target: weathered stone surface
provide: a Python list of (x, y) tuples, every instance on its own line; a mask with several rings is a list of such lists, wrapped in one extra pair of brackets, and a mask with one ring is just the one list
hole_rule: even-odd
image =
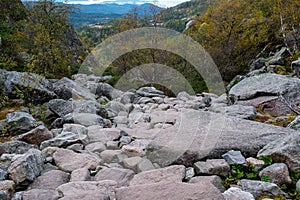
[(31, 189), (33, 190), (24, 191), (22, 194), (22, 200), (56, 200), (60, 197), (57, 191), (53, 190), (43, 189)]
[(238, 100), (252, 99), (253, 98), (259, 96), (272, 96), (270, 95), (276, 96), (281, 93), (282, 94), (283, 94), (289, 91), (296, 90), (299, 88), (300, 82), (300, 80), (296, 78), (293, 78), (277, 74), (271, 73), (265, 73), (267, 74), (262, 74), (258, 76), (254, 76), (246, 78), (241, 81), (237, 84), (230, 90), (229, 95), (235, 96)]
[(145, 155), (145, 151), (147, 146), (148, 146), (151, 141), (152, 140), (138, 139), (134, 141), (127, 145), (122, 146), (122, 152), (129, 156), (139, 156), (141, 157)]
[(240, 165), (245, 165), (246, 167), (247, 163), (247, 162), (245, 158), (240, 151), (236, 151), (232, 150), (228, 152), (222, 155), (222, 156), (226, 161), (229, 165), (237, 164)]
[(30, 144), (40, 145), (43, 141), (48, 140), (52, 138), (53, 138), (53, 136), (51, 132), (43, 125), (41, 125), (36, 128), (28, 132), (23, 134), (16, 137), (14, 138), (18, 140), (23, 141)]
[(288, 128), (293, 128), (291, 129), (299, 130), (300, 128), (300, 116), (299, 116), (295, 118), (296, 119), (292, 121), (288, 126)]
[(271, 156), (274, 162), (283, 163), (287, 164), (288, 168), (297, 172), (300, 172), (300, 136), (298, 132), (293, 133), (290, 128), (291, 133), (287, 136), (279, 138), (276, 140), (274, 140), (268, 144), (261, 150), (259, 151), (258, 156), (258, 157), (263, 156)]
[(40, 175), (40, 173), (43, 169), (44, 160), (42, 156), (40, 151), (35, 149), (30, 149), (27, 153), (13, 157), (12, 162), (8, 169), (9, 178), (13, 180), (16, 184), (27, 184), (32, 181), (35, 180), (36, 177)]
[(85, 150), (96, 153), (100, 153), (104, 151), (105, 149), (106, 151), (106, 147), (105, 144), (104, 144), (101, 142), (94, 142), (92, 143), (91, 143), (85, 146)]
[(274, 183), (278, 185), (287, 184), (287, 185), (291, 184), (291, 180), (292, 181), (289, 175), (289, 171), (287, 166), (283, 163), (275, 163), (271, 165), (260, 171), (259, 175), (261, 178), (264, 177), (268, 177), (270, 181), (270, 182)]
[(141, 161), (141, 163), (140, 161), (137, 166), (137, 170), (138, 174), (140, 172), (148, 171), (156, 169), (155, 168), (151, 161), (145, 158), (144, 157)]
[(57, 166), (64, 171), (69, 172), (71, 172), (79, 168), (85, 168), (93, 170), (94, 168), (95, 170), (99, 163), (99, 160), (92, 156), (88, 154), (80, 153), (76, 153), (70, 150), (64, 149), (59, 149), (53, 154), (53, 158)]
[(25, 73), (12, 71), (10, 72), (4, 70), (0, 70), (1, 84), (0, 88), (4, 90), (8, 96), (10, 98), (15, 99), (13, 98), (18, 98), (16, 95), (21, 90), (24, 95), (25, 100), (28, 101), (36, 103), (43, 103), (55, 98), (56, 98), (56, 94), (52, 91), (52, 84), (47, 80), (43, 77), (36, 74), (23, 72)]
[(58, 193), (62, 196), (61, 200), (104, 200), (115, 199), (115, 195), (114, 191), (117, 187), (117, 183), (113, 181), (99, 181), (101, 182), (93, 181), (79, 181), (77, 182), (73, 182), (67, 183), (58, 187), (57, 189)]
[(102, 117), (96, 114), (86, 113), (71, 113), (66, 115), (65, 115), (63, 119), (65, 123), (73, 123), (82, 125), (86, 127), (93, 126), (93, 125), (97, 125), (101, 127), (102, 129), (104, 126), (104, 121)]
[(131, 157), (129, 158), (125, 158), (122, 163), (123, 163), (123, 166), (128, 169), (130, 169), (136, 172), (137, 172), (137, 166), (142, 160), (142, 158), (140, 157)]
[(21, 154), (26, 153), (29, 149), (36, 148), (38, 147), (35, 145), (28, 144), (24, 142), (20, 141), (12, 141), (10, 142), (0, 143), (0, 155), (5, 154)]
[(0, 181), (1, 181), (6, 179), (8, 175), (7, 171), (6, 171), (2, 169), (0, 169)]
[(205, 162), (200, 161), (193, 164), (196, 172), (196, 174), (203, 174), (216, 175), (227, 176), (230, 170), (230, 167), (228, 163), (223, 159), (211, 159), (213, 160), (208, 160)]
[(147, 148), (147, 158), (153, 162), (163, 166), (169, 165), (175, 161), (179, 163), (190, 164), (205, 157), (212, 158), (220, 158), (221, 155), (232, 149), (238, 149), (247, 157), (251, 156), (256, 157), (257, 152), (263, 147), (271, 141), (275, 140), (282, 136), (289, 135), (294, 131), (279, 127), (236, 118), (227, 117), (223, 115), (209, 112), (190, 110), (183, 110), (177, 117), (176, 122), (173, 126), (155, 134), (157, 135)]
[(114, 139), (119, 137), (120, 132), (121, 131), (115, 128), (108, 128), (100, 129), (99, 126), (89, 126), (88, 129), (89, 143), (96, 142), (101, 142), (105, 144), (106, 142), (114, 140)]
[(252, 106), (251, 106), (234, 105), (230, 106), (223, 108), (225, 112), (226, 115), (229, 116), (245, 119), (248, 119), (253, 120), (255, 118), (256, 114), (256, 109)]
[(150, 171), (142, 172), (138, 174), (136, 174), (130, 182), (130, 186), (146, 184), (149, 184), (161, 182), (182, 182), (185, 176), (185, 167), (182, 165), (175, 165), (173, 166), (167, 167), (165, 168), (152, 170)]
[(270, 197), (279, 195), (284, 194), (276, 184), (267, 182), (252, 180), (247, 180), (243, 179), (238, 182), (238, 185), (241, 186), (242, 190), (243, 190), (250, 193), (256, 198), (258, 198), (262, 196), (270, 196)]
[(63, 78), (53, 84), (53, 88), (55, 93), (57, 94), (59, 98), (66, 100), (68, 100), (71, 98), (76, 99), (74, 100), (78, 99), (95, 100), (95, 98), (93, 94), (87, 89), (83, 87), (78, 83), (77, 83), (74, 81), (67, 78)]
[(62, 99), (54, 99), (48, 102), (49, 107), (48, 105), (49, 110), (55, 114), (60, 117), (62, 117), (72, 112), (73, 111), (72, 104), (72, 103), (73, 102)]
[(75, 181), (89, 181), (91, 180), (90, 171), (86, 168), (81, 168), (77, 169), (73, 171), (72, 170), (70, 182)]
[(149, 98), (156, 97), (163, 97), (165, 96), (163, 92), (156, 89), (157, 88), (151, 87), (143, 87), (136, 91), (136, 93), (140, 95), (140, 96), (147, 97), (151, 97)]
[(300, 191), (300, 180), (298, 180), (296, 184), (296, 189), (299, 193)]
[(251, 167), (253, 167), (257, 170), (260, 170), (265, 164), (266, 163), (262, 160), (261, 160), (254, 158), (251, 157), (246, 159), (247, 161), (247, 165)]
[(10, 199), (12, 196), (15, 189), (15, 185), (14, 181), (8, 180), (3, 180), (5, 181), (0, 181), (0, 198), (5, 200), (6, 199)]
[(215, 175), (211, 176), (197, 176), (192, 178), (187, 182), (190, 183), (200, 183), (198, 182), (206, 183), (210, 183), (214, 185), (217, 189), (219, 189), (220, 192), (224, 192), (225, 190), (224, 186), (222, 185), (222, 181), (220, 177)]
[(28, 189), (39, 189), (50, 190), (54, 190), (59, 186), (68, 182), (69, 178), (69, 174), (65, 172), (58, 170), (51, 170), (47, 172), (36, 178), (32, 184), (30, 185), (29, 185)]
[(9, 130), (8, 131), (15, 134), (19, 134), (27, 132), (35, 128), (40, 125), (29, 113), (17, 111), (12, 113), (7, 114), (6, 119), (9, 126)]
[(121, 200), (131, 200), (136, 199), (151, 200), (155, 199), (156, 200), (167, 200), (165, 199), (180, 200), (194, 199), (201, 200), (222, 200), (224, 199), (221, 193), (211, 184), (204, 184), (200, 183), (196, 184), (191, 184), (176, 182), (161, 182), (157, 183), (140, 185), (135, 185), (128, 187), (123, 187), (116, 190), (116, 199)]
[(49, 140), (45, 141), (41, 143), (40, 148), (43, 149), (47, 147), (66, 147), (73, 144), (78, 143), (85, 143), (85, 142), (87, 139), (87, 135), (80, 135), (75, 133), (69, 132), (62, 132), (62, 133), (55, 137)]
[(247, 192), (244, 191), (239, 188), (235, 187), (232, 187), (230, 188), (223, 193), (223, 195), (225, 199), (226, 200), (255, 200), (254, 196), (251, 193)]
[(110, 180), (114, 181), (118, 183), (118, 186), (128, 186), (130, 181), (133, 177), (135, 173), (131, 170), (127, 169), (115, 168), (106, 168), (99, 171), (94, 178), (95, 181), (99, 181)]

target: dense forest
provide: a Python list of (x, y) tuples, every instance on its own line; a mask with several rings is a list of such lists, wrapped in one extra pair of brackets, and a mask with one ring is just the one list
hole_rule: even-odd
[[(56, 3), (52, 0), (41, 0), (36, 3), (23, 5), (20, 1), (3, 0), (0, 4), (0, 34), (1, 40), (0, 67), (8, 70), (27, 71), (38, 73), (50, 78), (58, 78), (76, 73), (78, 68), (89, 51), (111, 35), (135, 28), (154, 26), (169, 28), (178, 31), (183, 32), (201, 44), (210, 54), (219, 68), (224, 80), (228, 82), (237, 75), (248, 72), (250, 63), (259, 57), (263, 57), (283, 46), (287, 46), (292, 56), (288, 57), (285, 64), (286, 68), (279, 73), (289, 73), (291, 61), (299, 56), (300, 40), (300, 2), (289, 0), (261, 0), (257, 1), (243, 0), (190, 1), (161, 11), (154, 6), (149, 8), (150, 15), (140, 17), (137, 10), (133, 10), (123, 17), (111, 21), (100, 27), (94, 26), (86, 26), (79, 29), (75, 32), (69, 21), (69, 12), (76, 12), (68, 4)], [(190, 82), (196, 92), (204, 91), (206, 87), (200, 76), (189, 63), (182, 58), (170, 52), (152, 49), (143, 49), (120, 56), (105, 73), (114, 75), (113, 84), (127, 71), (139, 65), (154, 62), (170, 66), (182, 73)], [(194, 22), (185, 30), (187, 23), (192, 20)]]

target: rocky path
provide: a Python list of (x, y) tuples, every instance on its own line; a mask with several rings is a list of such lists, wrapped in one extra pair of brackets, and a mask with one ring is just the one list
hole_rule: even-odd
[[(179, 93), (176, 98), (168, 97), (162, 92), (150, 86), (122, 93), (105, 82), (111, 77), (100, 77), (81, 75), (74, 76), (73, 80), (66, 78), (59, 80), (47, 80), (39, 75), (0, 71), (1, 88), (10, 99), (16, 101), (30, 101), (43, 106), (35, 107), (20, 107), (17, 111), (11, 112), (0, 123), (1, 131), (14, 136), (11, 141), (0, 143), (0, 199), (29, 200), (51, 199), (110, 200), (162, 200), (207, 199), (250, 200), (262, 197), (271, 198), (279, 197), (287, 199), (293, 199), (282, 186), (299, 187), (300, 182), (291, 176), (290, 172), (300, 172), (300, 134), (296, 128), (299, 123), (295, 120), (290, 126), (294, 129), (265, 124), (254, 121), (263, 117), (256, 109), (265, 104), (278, 108), (278, 94), (281, 93), (290, 98), (298, 99), (300, 83), (299, 79), (273, 74), (246, 78), (232, 88), (229, 93), (235, 100), (235, 104), (231, 105), (225, 95), (220, 96), (206, 93), (196, 96), (192, 96), (184, 92)], [(275, 111), (281, 114), (281, 118), (289, 112), (287, 107)], [(239, 169), (256, 169), (251, 173), (240, 174)], [(282, 80), (274, 88), (267, 84), (278, 79)], [(21, 99), (15, 93), (20, 90), (27, 94)], [(267, 159), (257, 160), (263, 156), (271, 159), (272, 163), (267, 163)], [(43, 116), (45, 122), (37, 121), (37, 116)]]

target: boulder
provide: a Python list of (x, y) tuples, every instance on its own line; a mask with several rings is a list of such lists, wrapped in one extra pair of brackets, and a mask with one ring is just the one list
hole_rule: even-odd
[(6, 95), (11, 99), (14, 99), (22, 97), (27, 101), (30, 102), (41, 104), (46, 102), (57, 97), (53, 91), (51, 82), (43, 77), (36, 74), (23, 72), (17, 72), (13, 71), (9, 72), (4, 70), (0, 70), (0, 75), (1, 83), (0, 89), (5, 91)]
[(21, 155), (17, 155), (13, 157), (12, 162), (8, 169), (9, 178), (15, 182), (17, 184), (27, 185), (29, 183), (35, 180), (36, 177), (40, 175), (41, 171), (43, 170), (44, 160), (42, 156), (40, 151), (35, 149), (31, 149), (26, 153)]
[(21, 196), (22, 200), (42, 200), (40, 199), (47, 200), (58, 200), (60, 196), (59, 196), (58, 192), (54, 190), (44, 189), (32, 189), (30, 190), (24, 191)]
[(162, 182), (182, 182), (182, 181), (185, 177), (185, 167), (182, 165), (175, 165), (169, 167), (142, 172), (138, 174), (136, 174), (130, 182), (130, 186), (135, 186), (146, 184), (150, 184)]
[(298, 116), (286, 127), (291, 128), (295, 130), (299, 130), (300, 128), (300, 116)]
[(50, 101), (49, 101), (48, 105), (48, 109), (55, 114), (60, 117), (62, 117), (72, 112), (73, 112), (72, 103), (73, 102), (62, 99), (54, 99)]
[(11, 199), (11, 198), (13, 195), (13, 193), (15, 189), (15, 185), (14, 181), (8, 180), (3, 180), (5, 181), (0, 181), (0, 199), (7, 200)]
[(79, 181), (89, 181), (91, 180), (90, 171), (86, 168), (81, 168), (77, 169), (73, 171), (72, 170), (70, 182)]
[(157, 88), (151, 87), (143, 87), (139, 89), (135, 92), (139, 95), (145, 97), (150, 97), (148, 98), (157, 97), (163, 97), (161, 98), (165, 97), (164, 93), (162, 91), (155, 89)]
[(29, 185), (28, 189), (39, 189), (50, 190), (54, 190), (59, 186), (68, 182), (69, 178), (69, 174), (60, 170), (51, 170), (47, 172), (46, 172), (40, 176), (35, 179), (33, 183)]
[(96, 169), (96, 168), (99, 164), (99, 160), (92, 156), (88, 154), (80, 153), (76, 153), (70, 150), (64, 149), (58, 149), (53, 155), (53, 157), (54, 161), (58, 167), (62, 170), (67, 172), (71, 172), (77, 169), (82, 168), (86, 168), (92, 170)]
[(263, 156), (270, 156), (274, 162), (287, 164), (290, 170), (293, 170), (297, 172), (300, 172), (300, 137), (299, 133), (296, 132), (294, 133), (290, 130), (291, 133), (287, 136), (278, 138), (272, 142), (269, 143), (259, 151), (258, 156), (257, 154), (258, 157)]
[(101, 170), (95, 175), (94, 180), (97, 181), (101, 181), (108, 180), (115, 181), (118, 185), (119, 186), (128, 186), (130, 181), (133, 177), (135, 173), (131, 170), (127, 169), (115, 168), (106, 168)]
[(116, 199), (121, 200), (131, 200), (135, 199), (150, 200), (164, 200), (168, 199), (177, 200), (191, 199), (204, 200), (222, 200), (224, 199), (222, 195), (217, 188), (215, 188), (212, 184), (202, 183), (192, 184), (176, 182), (161, 182), (157, 183), (139, 185), (135, 185), (128, 187), (124, 187), (116, 189)]
[(9, 132), (15, 134), (21, 134), (29, 131), (35, 128), (40, 125), (29, 113), (17, 111), (12, 113), (7, 114), (6, 119), (9, 126)]
[(271, 182), (276, 184), (280, 186), (283, 184), (289, 185), (292, 181), (289, 175), (289, 171), (287, 166), (283, 163), (275, 163), (265, 168), (261, 171), (260, 171), (259, 175), (261, 178), (266, 177), (268, 177), (270, 181)]
[(82, 125), (87, 127), (95, 125), (97, 125), (103, 128), (105, 123), (104, 124), (104, 119), (100, 116), (96, 114), (86, 113), (70, 113), (66, 115), (65, 115), (63, 119), (64, 123), (73, 123)]
[(29, 149), (36, 148), (38, 147), (36, 145), (32, 145), (21, 141), (12, 141), (10, 142), (0, 143), (0, 155), (5, 154), (22, 154), (26, 153)]
[(239, 181), (238, 184), (244, 192), (245, 191), (251, 193), (255, 198), (256, 199), (263, 196), (268, 196), (270, 197), (279, 195), (283, 195), (284, 193), (276, 184), (267, 182), (253, 180), (249, 180), (243, 179)]
[(213, 160), (208, 160), (205, 162), (199, 161), (195, 163), (194, 162), (194, 166), (196, 174), (202, 174), (215, 175), (226, 176), (229, 174), (230, 168), (229, 164), (223, 159), (211, 159)]
[(20, 135), (14, 138), (15, 139), (21, 141), (23, 141), (30, 144), (39, 145), (44, 141), (48, 140), (53, 138), (53, 136), (51, 132), (43, 125), (41, 125), (36, 128), (26, 133)]
[(113, 181), (99, 181), (101, 182), (95, 181), (78, 181), (76, 182), (71, 182), (64, 184), (60, 186), (56, 189), (61, 196), (60, 200), (103, 200), (116, 199), (114, 190), (116, 189), (117, 185), (117, 183)]
[(238, 164), (238, 165), (242, 165), (246, 166), (247, 164), (247, 162), (245, 158), (240, 151), (236, 151), (232, 150), (228, 152), (222, 155), (222, 156), (226, 161), (229, 165)]
[(211, 176), (197, 176), (192, 178), (187, 182), (190, 183), (195, 184), (199, 183), (199, 182), (208, 184), (212, 184), (218, 189), (219, 189), (220, 192), (224, 192), (226, 190), (222, 184), (222, 179), (218, 176), (215, 175)]
[(75, 99), (73, 100), (83, 99), (87, 100), (91, 100), (95, 101), (95, 95), (90, 92), (87, 88), (85, 88), (78, 83), (65, 77), (64, 77), (53, 84), (53, 88), (58, 97), (65, 100), (69, 100), (71, 98)]
[(223, 193), (223, 198), (224, 196), (225, 200), (255, 200), (254, 196), (250, 193), (242, 190), (239, 188), (235, 187), (231, 187)]
[[(174, 163), (192, 164), (196, 161), (205, 158), (219, 158), (228, 151), (234, 149), (240, 150), (247, 157), (256, 157), (258, 151), (271, 141), (275, 140), (283, 136), (289, 135), (293, 132), (292, 130), (270, 125), (250, 121), (237, 118), (227, 117), (223, 115), (215, 113), (192, 110), (183, 110), (180, 114), (177, 115), (174, 126), (158, 131), (153, 130), (156, 134), (153, 141), (147, 146), (146, 155), (149, 160), (162, 166), (166, 166)], [(145, 132), (144, 128), (139, 130)]]

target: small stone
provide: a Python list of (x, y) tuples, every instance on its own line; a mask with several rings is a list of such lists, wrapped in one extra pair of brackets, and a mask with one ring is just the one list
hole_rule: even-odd
[(68, 150), (72, 150), (73, 151), (78, 152), (84, 149), (83, 148), (84, 146), (82, 144), (76, 143), (78, 144), (74, 144), (67, 147)]
[(228, 152), (222, 155), (222, 156), (226, 161), (229, 165), (238, 164), (238, 165), (242, 165), (246, 166), (247, 164), (247, 162), (243, 155), (242, 155), (240, 151), (236, 151), (232, 150)]
[(138, 174), (140, 172), (148, 171), (156, 169), (155, 168), (151, 161), (145, 158), (144, 157), (141, 161), (141, 163), (140, 161), (137, 166), (137, 170)]
[(123, 165), (125, 168), (130, 169), (136, 172), (137, 170), (137, 166), (142, 160), (142, 158), (140, 157), (132, 157), (128, 158), (125, 158), (123, 161)]
[(248, 166), (253, 167), (257, 170), (260, 170), (265, 164), (263, 160), (256, 159), (256, 158), (251, 157), (246, 159), (247, 161)]
[(101, 170), (95, 175), (94, 180), (97, 181), (110, 180), (114, 181), (118, 183), (118, 186), (128, 186), (130, 181), (133, 177), (135, 173), (131, 170), (127, 169), (115, 168), (106, 168)]
[(195, 176), (195, 172), (193, 167), (190, 167), (186, 168), (185, 180), (189, 181), (189, 180)]
[(90, 171), (86, 168), (81, 168), (77, 169), (73, 171), (72, 170), (70, 182), (75, 181), (89, 181), (91, 180)]
[(100, 153), (106, 150), (106, 148), (105, 144), (104, 144), (101, 142), (93, 142), (95, 143), (91, 143), (85, 146), (85, 150), (95, 153)]
[(104, 162), (109, 163), (119, 163), (121, 162), (126, 158), (128, 157), (124, 154), (123, 154), (121, 150), (106, 150), (100, 153), (100, 157), (102, 158)]
[(8, 174), (7, 173), (7, 172), (1, 169), (0, 170), (0, 181), (5, 180), (6, 179)]
[(194, 167), (197, 175), (202, 174), (216, 175), (227, 176), (230, 170), (230, 167), (228, 163), (223, 159), (211, 159), (213, 160), (208, 160), (205, 162), (200, 161), (195, 163), (194, 162)]
[(235, 187), (232, 187), (230, 188), (223, 193), (223, 198), (224, 196), (225, 200), (255, 200), (254, 196), (251, 193), (247, 192), (244, 191), (239, 188)]
[(131, 141), (131, 137), (127, 136), (122, 136), (119, 141), (120, 141), (120, 145), (118, 146), (123, 147), (121, 146), (126, 145), (130, 143)]
[(3, 180), (5, 181), (0, 181), (0, 198), (3, 199), (10, 199), (12, 196), (15, 189), (15, 185), (14, 181), (8, 180)]
[(280, 186), (280, 185), (285, 184), (289, 185), (292, 181), (289, 175), (289, 171), (287, 166), (283, 163), (276, 163), (267, 167), (260, 172), (259, 175), (261, 178), (266, 177), (268, 177), (272, 183), (274, 183)]
[(108, 150), (119, 150), (120, 149), (119, 146), (119, 142), (117, 141), (108, 141), (106, 144)]

